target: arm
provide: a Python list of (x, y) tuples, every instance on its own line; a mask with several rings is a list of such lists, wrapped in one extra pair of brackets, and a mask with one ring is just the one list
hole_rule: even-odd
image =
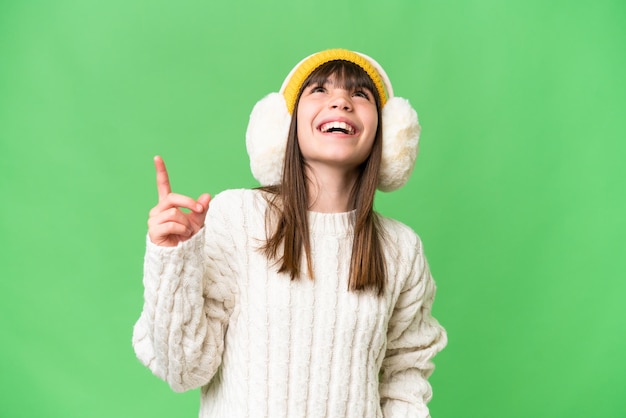
[(416, 256), (408, 279), (397, 300), (388, 328), (387, 336), (388, 340), (386, 354), (382, 364), (382, 372), (380, 386), (381, 406), (385, 418), (405, 417), (422, 418), (430, 417), (427, 405), (432, 396), (432, 389), (427, 380), (434, 370), (432, 358), (445, 347), (447, 340), (446, 332), (431, 315), (431, 308), (435, 293), (435, 285), (422, 252), (421, 244), (418, 239), (416, 246)]
[[(167, 172), (161, 157), (155, 157), (159, 202), (150, 212), (149, 229), (144, 267), (144, 304), (142, 313), (134, 328), (133, 345), (138, 358), (158, 376), (169, 383), (175, 391), (184, 391), (208, 383), (221, 363), (226, 327), (233, 308), (236, 291), (235, 280), (236, 252), (224, 210), (220, 209), (219, 198), (208, 207), (210, 197), (204, 194), (196, 201), (188, 197), (171, 193)], [(181, 212), (180, 207), (189, 208), (190, 212)]]
[(222, 271), (226, 274), (209, 276), (212, 269), (204, 265), (211, 262), (203, 248), (205, 229), (202, 229), (198, 234), (178, 247), (159, 247), (148, 241), (144, 267), (144, 306), (140, 317), (134, 328), (133, 345), (138, 358), (156, 375), (167, 382), (173, 390), (180, 392), (204, 385), (209, 382), (219, 367), (224, 347), (224, 338), (228, 321), (234, 305), (235, 290), (232, 284), (233, 278), (226, 269)]

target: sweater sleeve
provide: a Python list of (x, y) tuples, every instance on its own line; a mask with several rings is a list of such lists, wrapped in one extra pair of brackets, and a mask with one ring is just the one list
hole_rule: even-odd
[(133, 346), (139, 360), (156, 375), (167, 382), (174, 391), (181, 392), (207, 384), (215, 374), (221, 362), (227, 325), (234, 306), (236, 294), (236, 252), (231, 230), (221, 211), (217, 197), (211, 203), (205, 226), (193, 237), (175, 247), (161, 247), (154, 244), (148, 239), (144, 264), (144, 303), (142, 312), (133, 332)]
[(418, 239), (416, 245), (416, 254), (409, 277), (400, 293), (389, 323), (387, 335), (387, 350), (383, 361), (380, 385), (381, 406), (384, 418), (425, 418), (430, 416), (427, 404), (432, 396), (432, 390), (428, 380), (434, 369), (432, 358), (446, 346), (448, 340), (445, 331), (431, 315), (431, 308), (435, 293), (435, 285)]

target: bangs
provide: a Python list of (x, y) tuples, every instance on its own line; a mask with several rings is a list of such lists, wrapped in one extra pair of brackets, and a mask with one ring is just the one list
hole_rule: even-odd
[(332, 76), (337, 87), (352, 91), (362, 88), (365, 88), (371, 91), (375, 98), (377, 107), (380, 107), (380, 98), (377, 89), (368, 74), (359, 66), (349, 61), (339, 60), (335, 60), (323, 64), (313, 71), (303, 84), (300, 93), (310, 85), (324, 85)]

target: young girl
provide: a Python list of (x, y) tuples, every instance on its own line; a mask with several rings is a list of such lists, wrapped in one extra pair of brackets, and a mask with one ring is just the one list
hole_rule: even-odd
[(133, 344), (138, 358), (177, 392), (201, 387), (200, 417), (429, 417), (427, 404), (432, 394), (427, 379), (434, 369), (430, 359), (446, 345), (446, 333), (430, 314), (435, 289), (419, 238), (409, 227), (373, 212), (375, 188), (388, 191), (401, 187), (410, 175), (416, 157), (419, 128), (417, 116), (406, 100), (393, 97), (392, 87), (383, 69), (370, 56), (339, 49), (320, 52), (302, 60), (286, 78), (280, 93), (272, 93), (254, 106), (246, 137), (253, 173), (264, 187), (254, 190), (229, 190), (212, 198), (204, 193), (197, 200), (171, 192), (166, 168), (160, 156), (155, 158), (159, 202), (150, 212), (144, 271), (145, 301), (142, 313), (134, 329)]

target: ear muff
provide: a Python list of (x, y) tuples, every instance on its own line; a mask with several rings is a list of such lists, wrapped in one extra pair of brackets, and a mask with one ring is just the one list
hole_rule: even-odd
[[(337, 49), (324, 51), (309, 56), (296, 65), (286, 78), (279, 93), (271, 93), (256, 104), (251, 113), (246, 133), (246, 144), (253, 176), (264, 186), (275, 185), (281, 183), (288, 133), (295, 101), (293, 90), (297, 93), (305, 79), (318, 67), (327, 62), (340, 59), (354, 62), (358, 65), (367, 67), (366, 72), (374, 74), (374, 83), (382, 94), (380, 103), (384, 103), (382, 111), (383, 147), (381, 165), (379, 175), (378, 189), (387, 192), (399, 189), (407, 182), (412, 172), (418, 152), (419, 138), (421, 130), (416, 112), (407, 100), (394, 96), (391, 84), (385, 72), (377, 62), (366, 55), (345, 50)], [(288, 109), (292, 101), (292, 110)]]
[(381, 163), (379, 174), (378, 189), (384, 192), (388, 192), (396, 190), (403, 186), (408, 180), (413, 170), (418, 153), (419, 138), (421, 130), (417, 113), (406, 99), (393, 96), (382, 110), (383, 136), (383, 147)]
[(289, 128), (291, 121), (291, 116), (288, 111), (284, 96), (279, 93), (270, 93), (256, 104), (251, 113), (246, 133), (246, 147), (249, 155), (252, 174), (262, 186), (276, 185), (281, 182)]

